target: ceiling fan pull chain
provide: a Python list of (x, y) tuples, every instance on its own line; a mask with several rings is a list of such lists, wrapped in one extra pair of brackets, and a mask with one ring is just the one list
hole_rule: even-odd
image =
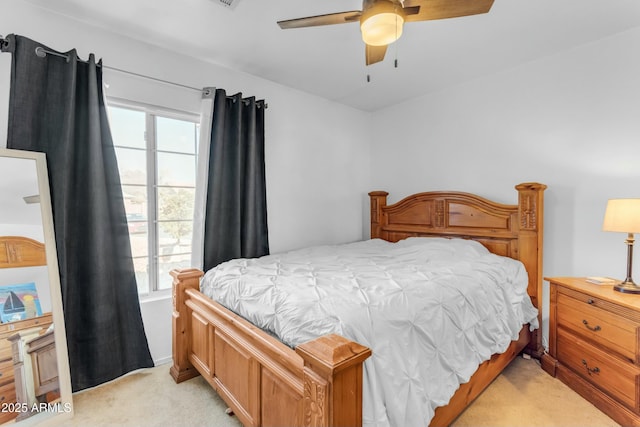
[[(398, 37), (399, 39), (398, 30), (398, 16), (396, 15), (395, 23), (396, 27), (396, 40), (394, 48), (395, 48), (394, 68), (398, 69), (398, 58), (397, 60), (398, 52)], [(404, 7), (404, 3), (405, 2), (401, 1), (401, 6)]]

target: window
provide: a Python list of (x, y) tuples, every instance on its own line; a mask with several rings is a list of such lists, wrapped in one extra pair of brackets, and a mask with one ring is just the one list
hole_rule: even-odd
[(109, 112), (110, 124), (117, 156), (139, 294), (146, 294), (171, 288), (170, 270), (180, 267), (188, 267), (191, 263), (191, 250), (199, 126), (199, 117), (185, 113), (168, 112), (147, 106), (110, 101)]

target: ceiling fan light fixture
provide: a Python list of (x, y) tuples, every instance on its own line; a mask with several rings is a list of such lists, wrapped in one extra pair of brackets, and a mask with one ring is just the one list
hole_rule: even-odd
[(384, 46), (392, 43), (399, 39), (402, 34), (404, 21), (403, 11), (402, 7), (389, 1), (379, 1), (370, 8), (363, 12), (361, 19), (361, 31), (363, 40), (367, 45), (376, 46)]

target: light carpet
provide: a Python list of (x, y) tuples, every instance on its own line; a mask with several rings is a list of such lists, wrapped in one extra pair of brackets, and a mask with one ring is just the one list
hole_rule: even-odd
[[(202, 378), (198, 377), (179, 384), (174, 383), (168, 372), (169, 366), (163, 365), (150, 369), (139, 371), (93, 389), (74, 394), (75, 417), (59, 425), (72, 426), (186, 426), (241, 427), (237, 418), (225, 414), (226, 405)], [(504, 427), (556, 426), (567, 427), (597, 427), (618, 426), (615, 422), (558, 380), (545, 373), (536, 361), (517, 358), (491, 385), (454, 423), (455, 427), (481, 426)]]

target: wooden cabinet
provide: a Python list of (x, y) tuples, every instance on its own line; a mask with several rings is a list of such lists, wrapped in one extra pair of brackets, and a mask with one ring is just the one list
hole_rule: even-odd
[(549, 351), (542, 356), (542, 366), (545, 371), (561, 380), (620, 424), (627, 426), (640, 426), (640, 295), (627, 294), (614, 291), (612, 285), (597, 285), (586, 282), (585, 278), (565, 277), (545, 278), (550, 284), (549, 341)]
[[(14, 322), (0, 324), (0, 405), (16, 402), (16, 387), (14, 369), (14, 356), (11, 342), (8, 338), (19, 332), (38, 327), (45, 331), (51, 324), (52, 320), (51, 313), (47, 313), (42, 316)], [(0, 411), (0, 424), (14, 419), (20, 414), (16, 412), (4, 412)]]

